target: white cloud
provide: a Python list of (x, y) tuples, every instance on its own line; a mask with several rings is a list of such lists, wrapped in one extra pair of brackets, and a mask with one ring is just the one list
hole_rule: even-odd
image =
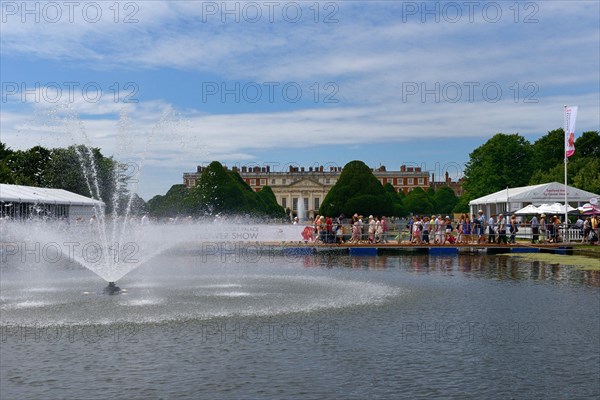
[[(45, 66), (56, 62), (93, 78), (98, 74), (151, 74), (155, 93), (153, 100), (132, 104), (116, 103), (108, 89), (98, 102), (86, 101), (78, 90), (67, 108), (57, 108), (47, 96), (35, 101), (14, 96), (4, 101), (1, 115), (2, 139), (14, 148), (26, 148), (39, 144), (50, 147), (86, 142), (120, 158), (142, 160), (153, 168), (189, 168), (201, 160), (254, 160), (258, 152), (286, 148), (304, 150), (319, 146), (340, 145), (359, 146), (371, 143), (399, 143), (403, 141), (459, 137), (481, 142), (496, 132), (544, 133), (561, 125), (563, 104), (579, 104), (578, 130), (597, 130), (599, 126), (599, 35), (597, 2), (575, 1), (538, 2), (537, 23), (523, 24), (524, 9), (515, 24), (509, 2), (501, 3), (505, 14), (499, 24), (488, 23), (478, 15), (472, 24), (465, 17), (458, 23), (420, 23), (420, 14), (403, 21), (402, 3), (338, 2), (337, 23), (323, 24), (323, 9), (316, 24), (306, 2), (307, 19), (299, 23), (288, 23), (278, 15), (274, 23), (222, 23), (219, 16), (206, 15), (201, 2), (134, 1), (138, 9), (120, 10), (118, 23), (113, 22), (112, 2), (102, 2), (103, 18), (96, 23), (88, 23), (77, 13), (74, 23), (20, 23), (20, 16), (10, 16), (2, 23), (1, 52), (3, 59), (15, 60), (27, 67), (27, 74), (34, 80), (62, 72)], [(305, 84), (335, 82), (339, 104), (276, 104), (257, 107), (254, 113), (222, 104), (217, 113), (189, 92), (205, 80), (301, 82)], [(437, 104), (430, 95), (422, 102), (420, 94), (403, 98), (403, 84), (415, 82), (430, 88), (448, 83), (478, 82), (477, 101), (469, 102), (464, 91), (460, 102), (450, 104), (445, 97)], [(481, 101), (481, 86), (495, 82), (503, 88), (501, 100), (496, 103)], [(529, 81), (537, 84), (536, 104), (523, 103), (530, 91), (525, 86)], [(162, 76), (173, 76), (180, 71), (186, 74), (182, 82), (160, 81)], [(138, 23), (122, 23), (127, 11), (135, 13)], [(79, 115), (65, 123), (55, 122), (72, 114)], [(10, 71), (3, 69), (3, 81), (11, 81)], [(517, 99), (512, 85), (516, 82), (520, 90)], [(119, 122), (122, 112), (129, 120)], [(465, 146), (465, 153), (475, 146)]]
[(494, 103), (390, 103), (370, 106), (257, 113), (209, 115), (194, 113), (177, 118), (170, 105), (160, 103), (141, 105), (128, 111), (121, 120), (109, 109), (108, 115), (64, 119), (62, 114), (46, 113), (35, 119), (11, 112), (2, 114), (3, 139), (13, 147), (26, 148), (42, 142), (49, 146), (65, 146), (75, 143), (85, 143), (102, 148), (105, 153), (135, 159), (147, 158), (146, 162), (154, 165), (175, 166), (193, 165), (198, 158), (251, 160), (254, 152), (282, 147), (300, 149), (319, 146), (379, 143), (395, 143), (408, 140), (464, 137), (483, 138), (497, 132), (519, 132), (523, 134), (541, 134), (562, 125), (562, 105), (579, 104), (578, 130), (598, 129), (600, 122), (597, 110), (600, 106), (597, 95), (546, 98), (538, 104), (514, 103), (510, 98)]

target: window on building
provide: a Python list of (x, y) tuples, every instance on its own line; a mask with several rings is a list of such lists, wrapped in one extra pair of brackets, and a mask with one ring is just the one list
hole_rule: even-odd
[(408, 178), (408, 185), (413, 185), (414, 183), (414, 178)]
[(320, 200), (317, 196), (315, 199), (314, 197), (314, 209), (315, 211), (319, 209), (320, 205)]
[(256, 180), (254, 179), (250, 179), (250, 183), (248, 183), (252, 186), (255, 186), (256, 184)]
[(282, 180), (282, 184), (285, 185), (286, 183), (286, 178), (283, 178)]
[(260, 179), (260, 185), (266, 185), (266, 179)]
[(305, 211), (309, 209), (309, 200), (308, 198), (304, 198), (303, 201), (304, 205), (304, 209)]
[(293, 204), (292, 205), (292, 209), (293, 211), (297, 211), (298, 203), (298, 198), (293, 198), (292, 200)]
[(284, 209), (287, 208), (287, 198), (283, 197), (281, 200), (281, 204)]
[(330, 184), (330, 178), (325, 178), (325, 184)]
[(423, 185), (424, 183), (424, 178), (418, 178), (418, 184)]
[(275, 179), (271, 179), (271, 185), (275, 185), (276, 184), (276, 180)]

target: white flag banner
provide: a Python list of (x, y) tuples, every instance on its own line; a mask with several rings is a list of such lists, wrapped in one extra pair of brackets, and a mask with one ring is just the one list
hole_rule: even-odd
[(576, 115), (577, 117), (578, 106), (574, 106), (570, 107), (565, 107), (565, 118), (564, 122), (565, 140), (565, 157), (567, 158), (573, 155), (575, 150), (574, 140), (575, 141), (574, 135), (575, 129)]

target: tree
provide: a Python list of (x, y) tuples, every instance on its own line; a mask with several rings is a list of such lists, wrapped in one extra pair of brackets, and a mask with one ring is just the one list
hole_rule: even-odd
[(200, 215), (214, 215), (218, 214), (237, 215), (270, 216), (275, 215), (279, 217), (279, 207), (276, 203), (275, 197), (269, 187), (261, 196), (251, 188), (240, 176), (237, 172), (226, 170), (218, 161), (213, 161), (203, 172), (196, 186), (190, 190), (185, 202), (193, 214)]
[(559, 163), (562, 163), (564, 159), (564, 151), (565, 135), (564, 130), (561, 128), (550, 131), (545, 135), (541, 137), (532, 145), (533, 159), (532, 169), (535, 171), (547, 171)]
[(451, 214), (454, 208), (457, 204), (459, 200), (452, 189), (447, 186), (441, 186), (435, 193), (434, 197), (437, 213), (448, 215)]
[[(362, 212), (363, 214), (386, 215), (391, 215), (393, 211), (393, 205), (380, 182), (373, 174), (370, 168), (361, 161), (354, 160), (345, 165), (336, 184), (332, 187), (326, 196), (319, 210), (319, 214), (324, 215), (333, 216), (341, 214), (350, 215), (358, 211), (355, 207), (361, 207)], [(370, 207), (366, 202), (371, 201)]]
[(1, 142), (0, 143), (0, 161), (2, 160), (6, 160), (10, 155), (14, 153), (13, 150), (8, 147), (5, 143)]
[(468, 195), (472, 198), (479, 197), (509, 187), (527, 186), (532, 174), (532, 151), (531, 144), (521, 136), (517, 134), (506, 134), (498, 133), (481, 146), (474, 150), (471, 154), (465, 170), (465, 182), (463, 186)]
[(6, 164), (10, 170), (15, 184), (30, 186), (45, 186), (44, 177), (44, 173), (50, 158), (50, 151), (42, 146), (36, 146), (24, 151), (18, 151), (14, 152), (8, 156)]
[(15, 184), (14, 178), (12, 172), (4, 160), (0, 160), (0, 183), (11, 184)]
[[(131, 177), (126, 175), (126, 167), (109, 157), (105, 157), (99, 149), (79, 145), (66, 148), (55, 148), (50, 151), (49, 160), (44, 172), (44, 182), (43, 186), (64, 189), (88, 197), (98, 198), (106, 203), (106, 213), (112, 213), (114, 205), (119, 205), (124, 201), (118, 199), (130, 197), (127, 187), (128, 181)], [(119, 207), (119, 212), (123, 212), (124, 208)], [(114, 204), (115, 196), (119, 203)]]
[(386, 194), (392, 204), (392, 211), (391, 215), (397, 217), (406, 216), (406, 211), (403, 205), (402, 199), (405, 197), (403, 191), (397, 192), (392, 184), (388, 182), (383, 186)]
[(426, 214), (430, 214), (435, 212), (434, 206), (429, 197), (423, 189), (419, 187), (416, 187), (406, 195), (406, 197), (404, 200), (404, 205), (409, 212), (420, 215)]
[(434, 188), (433, 187), (429, 187), (425, 192), (432, 206), (432, 209), (435, 210), (438, 208), (436, 201), (436, 197), (435, 196), (436, 192)]
[(380, 216), (383, 215), (391, 215), (393, 211), (393, 207), (391, 207), (388, 199), (384, 196), (370, 195), (367, 194), (353, 197), (347, 201), (345, 206), (348, 211), (345, 215), (352, 215), (352, 213), (357, 213), (365, 216), (372, 214)]
[(583, 161), (581, 166), (573, 177), (572, 182), (573, 186), (583, 190), (589, 191), (593, 193), (600, 194), (600, 158), (594, 157), (582, 158), (579, 162)]
[(4, 143), (0, 141), (0, 183), (10, 184), (14, 184), (14, 178), (11, 170), (7, 164), (9, 158), (14, 152)]
[(276, 197), (270, 186), (264, 186), (258, 193), (258, 195), (261, 199), (265, 207), (264, 209), (267, 215), (274, 218), (285, 218), (286, 214), (284, 208), (277, 203)]
[(599, 159), (600, 157), (600, 135), (598, 131), (586, 131), (588, 132), (583, 132), (581, 136), (576, 139), (575, 144), (575, 154), (571, 157), (577, 159), (580, 158), (587, 158), (587, 157)]
[(189, 190), (184, 184), (176, 184), (171, 187), (164, 196), (158, 195), (150, 199), (147, 203), (148, 210), (150, 214), (159, 217), (175, 217), (189, 214), (188, 206), (185, 201), (188, 194)]
[(404, 205), (404, 201), (406, 197), (403, 190), (399, 190), (396, 195), (398, 200), (397, 201), (399, 202), (393, 204), (394, 209), (393, 211), (393, 215), (399, 217), (404, 217), (408, 215), (409, 213), (405, 206)]
[[(129, 215), (141, 215), (146, 213), (149, 211), (147, 203), (139, 196), (134, 192), (131, 196), (131, 202), (130, 206)], [(120, 210), (125, 210), (129, 201), (129, 196), (120, 198), (121, 205)]]
[(458, 197), (458, 201), (454, 208), (452, 209), (452, 213), (468, 213), (469, 211), (469, 205), (468, 203), (475, 197), (471, 197), (466, 193), (464, 193), (459, 199)]

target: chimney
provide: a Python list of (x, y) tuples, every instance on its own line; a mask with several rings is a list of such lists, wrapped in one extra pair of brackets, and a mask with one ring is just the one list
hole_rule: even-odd
[(247, 167), (246, 166), (242, 166), (242, 173), (246, 173), (247, 171)]
[(406, 167), (407, 166), (403, 165), (401, 167), (401, 172), (406, 172)]
[(449, 174), (448, 171), (446, 171), (445, 176), (445, 180), (448, 185), (450, 182)]

